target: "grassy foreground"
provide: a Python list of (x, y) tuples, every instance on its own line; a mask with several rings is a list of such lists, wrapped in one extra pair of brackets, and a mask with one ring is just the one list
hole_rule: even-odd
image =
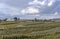
[(30, 21), (32, 22), (27, 22), (17, 21), (13, 22), (15, 21), (11, 22), (13, 21), (9, 22), (1, 22), (0, 25), (0, 39), (60, 39), (60, 22), (34, 22)]

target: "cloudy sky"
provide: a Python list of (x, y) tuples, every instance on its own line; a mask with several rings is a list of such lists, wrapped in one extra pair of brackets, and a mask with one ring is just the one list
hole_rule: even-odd
[(60, 16), (60, 0), (0, 0), (0, 18), (11, 18), (16, 16), (17, 17), (23, 18), (26, 19), (31, 19), (35, 18), (44, 19), (49, 19), (56, 18), (60, 18), (59, 14)]

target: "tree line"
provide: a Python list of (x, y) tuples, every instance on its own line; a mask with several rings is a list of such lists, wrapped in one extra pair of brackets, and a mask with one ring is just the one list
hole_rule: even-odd
[[(52, 21), (50, 18), (49, 20), (45, 19), (44, 20), (35, 18), (31, 20), (22, 20), (25, 21), (35, 21), (33, 22), (37, 21), (46, 22)], [(17, 21), (21, 19), (17, 17), (16, 17), (12, 18), (15, 20), (13, 21)], [(0, 19), (0, 23), (2, 21), (6, 21), (10, 18), (4, 18), (6, 19), (1, 20), (3, 19)]]

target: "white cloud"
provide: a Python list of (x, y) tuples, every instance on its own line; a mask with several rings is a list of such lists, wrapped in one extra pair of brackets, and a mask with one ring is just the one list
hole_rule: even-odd
[(41, 5), (45, 5), (45, 1), (43, 1), (42, 0)]
[[(43, 1), (39, 1), (39, 0), (34, 0), (28, 3), (28, 5), (31, 5), (28, 7), (22, 10), (21, 12), (22, 12), (23, 14), (36, 14), (40, 12), (39, 10), (41, 8), (41, 6), (44, 6), (46, 1), (46, 0)], [(38, 15), (35, 15), (38, 16)], [(42, 5), (40, 6), (40, 5)]]
[(37, 0), (33, 0), (33, 1), (28, 3), (28, 5), (39, 5), (44, 6), (45, 5), (49, 6), (49, 7), (53, 5), (53, 3), (57, 0), (45, 0), (41, 1)]
[(33, 0), (32, 2), (29, 2), (29, 5), (34, 4), (39, 4), (41, 3), (37, 0)]
[(45, 1), (47, 0), (41, 1), (43, 2), (36, 0), (32, 0), (34, 1), (27, 3), (30, 5), (45, 5)]
[(21, 11), (22, 14), (35, 14), (39, 13), (39, 9), (32, 7), (28, 7), (22, 10)]
[(58, 12), (55, 12), (54, 15), (58, 15)]
[(0, 3), (0, 12), (2, 12), (2, 13), (11, 15), (11, 16), (20, 14), (19, 10), (18, 9), (7, 5), (8, 4)]
[[(56, 1), (54, 0), (45, 0), (41, 1), (37, 0), (34, 0), (28, 3), (29, 6), (30, 4), (30, 6), (26, 8), (21, 10), (21, 13), (24, 14), (36, 14), (40, 12), (40, 11), (38, 10), (43, 8), (47, 6), (45, 5), (49, 6), (53, 6), (51, 5)], [(34, 7), (37, 6), (37, 8)], [(40, 15), (35, 15), (38, 16)], [(41, 11), (43, 11), (42, 9)], [(32, 6), (32, 7), (31, 8), (31, 6)], [(43, 6), (43, 7), (42, 8), (42, 6)], [(38, 9), (38, 8), (39, 8), (40, 9)]]
[(48, 6), (50, 6), (48, 7), (52, 6), (55, 1), (56, 0), (49, 0)]
[(58, 12), (56, 12), (49, 15), (56, 16), (58, 15)]

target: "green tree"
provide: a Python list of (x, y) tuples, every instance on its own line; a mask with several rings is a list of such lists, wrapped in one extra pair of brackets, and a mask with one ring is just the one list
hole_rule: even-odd
[(17, 21), (19, 19), (16, 17), (14, 17), (14, 20)]
[(6, 18), (2, 21), (7, 21), (8, 18)]

